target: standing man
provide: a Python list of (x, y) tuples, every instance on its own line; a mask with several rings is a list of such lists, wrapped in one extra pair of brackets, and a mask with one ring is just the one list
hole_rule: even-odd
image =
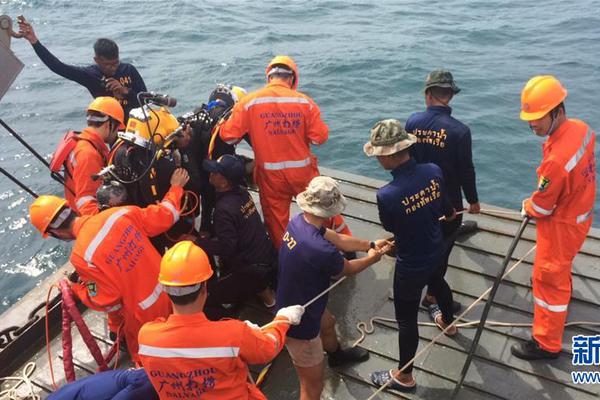
[[(65, 196), (70, 208), (80, 216), (97, 214), (99, 210), (98, 202), (96, 198), (97, 189), (101, 186), (103, 180), (93, 180), (92, 176), (99, 173), (107, 164), (109, 153), (108, 147), (116, 141), (118, 128), (124, 121), (124, 112), (118, 101), (111, 97), (98, 97), (91, 102), (86, 111), (87, 115), (87, 127), (80, 133), (76, 134), (68, 133), (59, 145), (52, 159), (51, 170), (57, 163), (56, 168), (63, 167), (65, 182)], [(75, 141), (74, 146), (68, 141)]]
[[(401, 391), (415, 390), (416, 382), (412, 375), (412, 363), (402, 372), (398, 371), (415, 356), (419, 338), (417, 317), (422, 290), (427, 285), (440, 304), (430, 307), (433, 320), (440, 329), (444, 329), (453, 322), (452, 301), (452, 292), (444, 279), (440, 261), (444, 251), (442, 235), (439, 218), (443, 216), (450, 220), (454, 218), (455, 212), (445, 192), (444, 182), (441, 169), (434, 164), (417, 164), (410, 154), (409, 149), (417, 140), (415, 136), (406, 133), (400, 121), (391, 119), (378, 122), (372, 127), (370, 141), (364, 145), (364, 153), (370, 157), (376, 156), (382, 167), (391, 172), (394, 180), (377, 191), (377, 201), (381, 223), (384, 229), (394, 234), (396, 253), (396, 261), (394, 275), (394, 302), (396, 318), (398, 322), (399, 350), (399, 369), (374, 372), (370, 377), (375, 385), (381, 386), (393, 379), (389, 387)], [(454, 336), (458, 330), (454, 327), (446, 333), (450, 336)]]
[[(160, 262), (160, 256), (148, 239), (168, 230), (179, 218), (183, 188), (189, 178), (185, 169), (177, 169), (171, 177), (171, 188), (161, 203), (142, 208), (131, 206), (113, 207), (91, 216), (77, 217), (64, 199), (46, 195), (38, 197), (30, 207), (30, 220), (45, 238), (49, 235), (65, 241), (75, 240), (70, 260), (79, 276), (79, 281), (71, 286), (75, 294), (86, 306), (99, 311), (105, 311), (116, 320), (115, 313), (120, 312), (123, 318), (123, 328), (128, 349), (133, 361), (139, 361), (137, 335), (142, 325), (159, 317), (169, 316), (170, 306), (167, 296), (162, 293), (162, 286), (157, 284)], [(115, 332), (113, 324), (111, 331)]]
[[(455, 94), (460, 92), (450, 72), (446, 70), (434, 70), (427, 76), (424, 89), (426, 110), (411, 115), (406, 123), (405, 129), (416, 137), (416, 142), (412, 147), (411, 152), (417, 163), (433, 163), (441, 168), (446, 186), (447, 194), (455, 210), (463, 210), (463, 191), (469, 204), (468, 213), (480, 213), (480, 207), (477, 193), (475, 171), (472, 159), (471, 133), (469, 127), (451, 116), (452, 109), (449, 104)], [(449, 221), (444, 220), (441, 225), (444, 242), (444, 252), (441, 260), (443, 277), (447, 269), (448, 262), (457, 234), (462, 222), (462, 213), (453, 220)], [(423, 305), (427, 306), (437, 303), (434, 295), (428, 288), (426, 296), (423, 301)], [(459, 311), (460, 303), (455, 303), (454, 310)]]
[[(297, 203), (303, 212), (292, 218), (287, 227), (279, 253), (279, 275), (277, 291), (277, 307), (283, 307), (295, 304), (305, 304), (328, 288), (332, 278), (355, 275), (378, 261), (389, 248), (383, 240), (376, 243), (337, 233), (324, 227), (326, 221), (344, 210), (346, 202), (335, 180), (329, 177), (319, 176), (312, 179), (306, 190), (297, 196)], [(291, 328), (288, 333), (287, 348), (300, 380), (300, 400), (319, 400), (323, 387), (324, 359), (324, 349), (328, 354), (328, 365), (333, 367), (348, 363), (365, 361), (368, 357), (368, 352), (358, 347), (341, 349), (335, 330), (335, 318), (327, 309), (328, 294), (326, 294), (308, 307), (300, 325)], [(368, 253), (366, 257), (349, 261), (342, 256), (340, 251), (347, 252), (364, 251)]]
[(571, 283), (572, 261), (582, 246), (592, 223), (596, 187), (595, 183), (596, 173), (594, 153), (595, 133), (587, 124), (580, 120), (566, 118), (564, 102), (568, 92), (554, 76), (547, 75), (531, 78), (522, 90), (520, 118), (528, 123), (535, 135), (547, 138), (542, 146), (543, 158), (537, 171), (538, 185), (531, 197), (523, 201), (523, 213), (536, 219), (537, 247), (532, 276), (534, 309), (532, 340), (522, 344), (512, 345), (511, 352), (517, 357), (529, 360), (558, 358), (561, 349), (562, 337), (572, 290)]
[(51, 53), (39, 41), (31, 24), (22, 17), (18, 17), (19, 31), (32, 45), (34, 50), (43, 63), (53, 72), (69, 80), (75, 81), (86, 88), (94, 98), (102, 96), (110, 96), (116, 98), (123, 107), (125, 114), (123, 129), (129, 117), (129, 110), (138, 107), (137, 94), (146, 91), (145, 83), (137, 70), (133, 65), (119, 62), (119, 48), (114, 41), (104, 38), (97, 39), (94, 45), (94, 60), (95, 64), (84, 67), (79, 67), (63, 63)]
[(310, 145), (320, 145), (328, 139), (328, 127), (321, 119), (319, 107), (311, 98), (297, 90), (299, 79), (298, 69), (294, 61), (288, 56), (276, 56), (268, 65), (266, 69), (267, 83), (265, 87), (247, 95), (234, 106), (232, 115), (220, 129), (220, 136), (226, 142), (231, 144), (239, 142), (248, 132), (255, 156), (254, 178), (259, 188), (260, 201), (267, 229), (276, 248), (280, 246), (285, 229), (288, 224), (292, 197), (304, 190), (312, 178), (319, 175), (316, 156), (311, 153)]
[(208, 296), (206, 282), (213, 273), (206, 252), (188, 240), (178, 243), (166, 252), (160, 264), (159, 284), (169, 296), (174, 314), (143, 325), (139, 335), (141, 362), (160, 399), (189, 398), (209, 400), (266, 399), (257, 387), (247, 380), (249, 373), (247, 364), (267, 363), (277, 356), (285, 342), (285, 336), (290, 324), (298, 325), (304, 311), (302, 306), (296, 305), (279, 310), (274, 320), (263, 329), (248, 321), (233, 320), (209, 321), (203, 311)]

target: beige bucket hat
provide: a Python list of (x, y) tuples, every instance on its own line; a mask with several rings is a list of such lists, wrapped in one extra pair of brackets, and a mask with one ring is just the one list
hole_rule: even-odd
[(394, 154), (409, 147), (415, 143), (417, 139), (415, 135), (409, 134), (404, 130), (403, 125), (399, 120), (393, 119), (388, 119), (377, 122), (371, 129), (370, 134), (370, 141), (363, 146), (363, 150), (366, 155), (370, 157), (375, 156), (384, 156)]
[(297, 195), (297, 204), (302, 210), (309, 213), (322, 218), (329, 218), (339, 214), (345, 209), (346, 203), (346, 199), (342, 194), (336, 181), (330, 177), (324, 176), (318, 176), (311, 180), (306, 190)]

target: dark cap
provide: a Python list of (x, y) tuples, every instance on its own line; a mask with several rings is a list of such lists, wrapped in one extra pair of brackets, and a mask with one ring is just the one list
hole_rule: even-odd
[(436, 87), (451, 88), (454, 94), (460, 93), (460, 89), (456, 84), (450, 71), (442, 69), (437, 69), (428, 74), (425, 84), (425, 91), (432, 87)]
[(244, 164), (241, 159), (233, 155), (226, 154), (220, 157), (216, 160), (203, 160), (203, 167), (207, 172), (218, 173), (222, 175), (231, 182), (237, 184), (242, 183), (245, 173)]

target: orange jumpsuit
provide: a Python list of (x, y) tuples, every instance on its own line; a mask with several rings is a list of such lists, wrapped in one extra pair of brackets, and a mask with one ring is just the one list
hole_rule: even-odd
[(325, 221), (324, 226), (325, 228), (333, 230), (337, 233), (351, 236), (352, 234), (344, 219), (341, 215), (337, 215), (330, 218)]
[(173, 185), (161, 203), (143, 208), (132, 206), (114, 207), (92, 216), (87, 216), (76, 219), (74, 226), (74, 232), (77, 238), (70, 259), (79, 275), (81, 283), (72, 285), (73, 290), (86, 306), (99, 311), (113, 312), (120, 311), (124, 321), (124, 332), (128, 348), (133, 360), (138, 361), (137, 354), (138, 348), (137, 339), (139, 330), (144, 323), (170, 314), (171, 308), (169, 298), (163, 291), (158, 279), (161, 257), (148, 238), (165, 232), (179, 219), (180, 205), (183, 188)]
[(101, 169), (105, 167), (108, 157), (109, 151), (106, 145), (96, 132), (89, 128), (85, 128), (80, 134), (75, 147), (69, 155), (66, 161), (66, 171), (65, 196), (71, 209), (72, 209), (80, 215), (92, 215), (98, 213), (98, 204), (96, 200), (96, 192), (102, 183), (101, 179), (96, 181), (92, 180), (91, 176), (98, 173)]
[(595, 161), (594, 156), (595, 134), (583, 121), (571, 119), (561, 124), (551, 135), (543, 145), (543, 160), (537, 171), (539, 183), (538, 188), (524, 203), (525, 212), (537, 220), (537, 247), (532, 277), (534, 306), (533, 337), (544, 350), (552, 352), (560, 351), (569, 302), (571, 295), (571, 277), (572, 261), (583, 244), (592, 223), (593, 209), (595, 197)]
[(311, 179), (319, 174), (316, 157), (311, 153), (310, 144), (319, 145), (328, 140), (328, 128), (321, 118), (319, 108), (311, 98), (280, 83), (270, 83), (263, 88), (244, 97), (235, 105), (231, 116), (220, 129), (220, 137), (229, 144), (238, 143), (248, 132), (254, 150), (256, 165), (254, 172), (254, 179), (260, 190), (259, 195), (265, 223), (276, 248), (280, 246), (283, 235), (288, 222), (292, 197), (305, 190)]
[(247, 364), (259, 364), (269, 362), (282, 350), (289, 325), (285, 323), (278, 323), (261, 330), (252, 328), (240, 320), (225, 320), (213, 322), (207, 319), (204, 313), (187, 315), (171, 315), (166, 319), (162, 318), (154, 322), (146, 323), (140, 331), (139, 336), (141, 362), (161, 400), (191, 398), (208, 400), (215, 399), (225, 400), (230, 399), (267, 399), (257, 387), (247, 381), (248, 373)]

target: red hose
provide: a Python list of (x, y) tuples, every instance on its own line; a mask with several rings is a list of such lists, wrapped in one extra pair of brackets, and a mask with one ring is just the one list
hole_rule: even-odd
[(75, 322), (83, 340), (92, 355), (98, 366), (98, 371), (106, 371), (108, 368), (107, 364), (115, 354), (119, 341), (116, 341), (105, 359), (97, 343), (86, 324), (79, 311), (76, 304), (73, 293), (67, 280), (63, 279), (59, 283), (62, 296), (62, 311), (63, 309), (62, 329), (63, 363), (67, 382), (71, 382), (75, 380), (75, 374), (72, 353), (72, 345), (71, 322)]

